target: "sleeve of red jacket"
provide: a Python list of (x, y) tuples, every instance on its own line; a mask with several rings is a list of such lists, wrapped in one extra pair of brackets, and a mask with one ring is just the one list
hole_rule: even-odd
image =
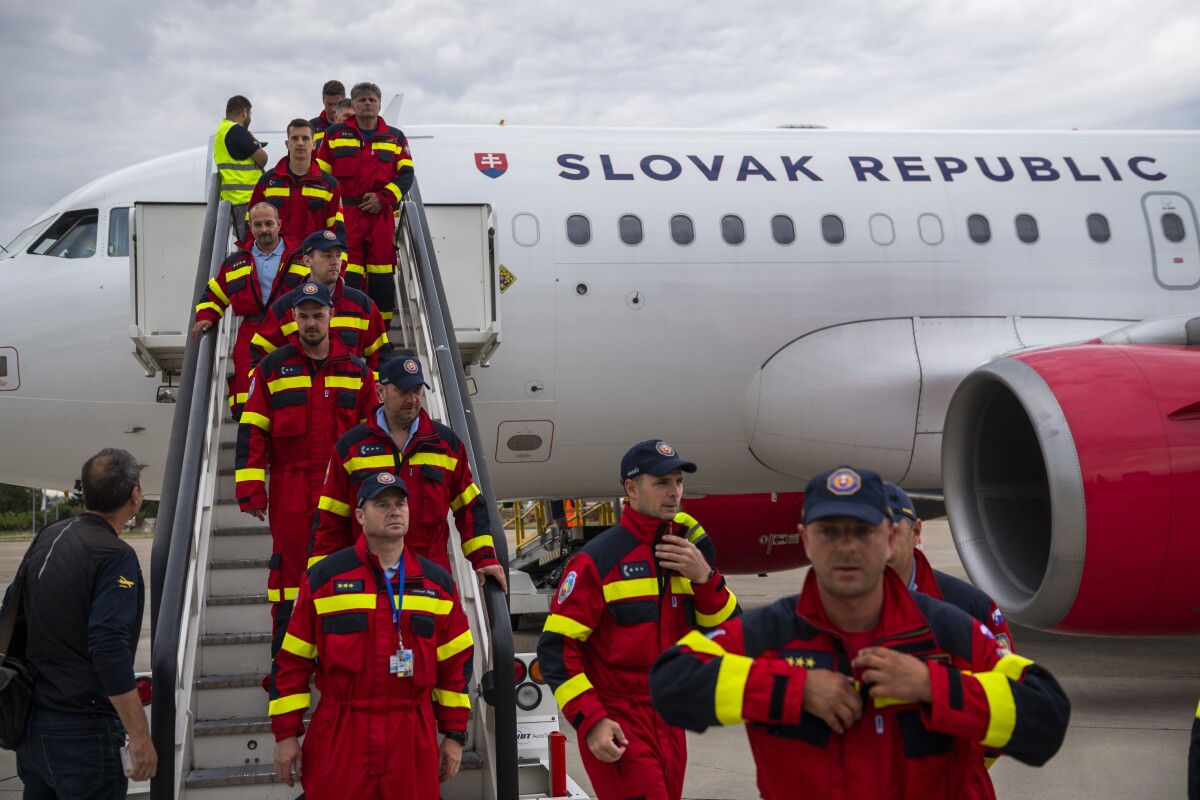
[(478, 486), (473, 480), (465, 448), (460, 442), (457, 454), (457, 465), (452, 475), (449, 489), (450, 505), (460, 537), (463, 554), (469, 559), (476, 570), (499, 563), (495, 555), (490, 516)]
[(374, 377), (378, 380), (379, 365), (382, 354), (390, 350), (387, 334), (388, 329), (376, 305), (368, 297), (368, 326), (364, 334), (364, 340), (366, 344), (363, 351), (363, 356), (371, 370)]
[(461, 732), (466, 730), (470, 712), (470, 701), (468, 692), (473, 672), (473, 638), (456, 587), (453, 587), (452, 608), (442, 621), (438, 634), (437, 661), (437, 688), (433, 691), (434, 709), (438, 730), (443, 731)]
[[(650, 697), (657, 711), (669, 724), (700, 732), (712, 726), (740, 724), (748, 721), (771, 725), (795, 725), (800, 724), (807, 670), (774, 656), (751, 657), (746, 651), (743, 623), (748, 617), (738, 617), (706, 635), (693, 630), (660, 656), (650, 671)], [(771, 613), (773, 606), (754, 613)]]
[(584, 669), (584, 652), (587, 641), (603, 618), (605, 605), (601, 580), (590, 556), (580, 553), (570, 561), (551, 604), (550, 612), (537, 646), (538, 661), (542, 671), (566, 720), (574, 727), (579, 736), (585, 736), (595, 724), (608, 715)]
[(929, 662), (932, 703), (922, 707), (922, 718), (930, 729), (978, 742), (985, 748), (999, 751), (1024, 763), (1040, 766), (1048, 761), (1061, 747), (1069, 721), (1070, 703), (1060, 685), (1046, 669), (1026, 658), (996, 647), (996, 642), (983, 626), (975, 623), (972, 632), (973, 659), (969, 665)]
[(347, 242), (345, 224), (341, 201), (341, 184), (331, 177), (333, 184), (331, 200), (327, 204), (326, 228), (340, 237), (343, 242)]
[(351, 515), (354, 507), (353, 488), (349, 475), (344, 466), (347, 455), (339, 445), (335, 444), (314, 518), (312, 537), (308, 567), (312, 566), (326, 556), (352, 545)]
[(307, 576), (303, 576), (287, 631), (274, 663), (274, 672), (269, 693), (269, 712), (272, 730), (276, 741), (304, 734), (303, 716), (311, 704), (309, 681), (315, 669), (318, 652), (317, 627), (318, 620)]
[(714, 543), (697, 520), (684, 512), (680, 512), (674, 517), (674, 522), (682, 526), (681, 535), (695, 545), (715, 573), (711, 578), (700, 584), (691, 583), (694, 597), (697, 625), (704, 630), (710, 630), (722, 624), (741, 613), (736, 596), (727, 586), (725, 579), (716, 566), (716, 552)]
[(378, 395), (376, 389), (376, 372), (364, 362), (363, 377), (363, 385), (357, 396), (356, 423), (363, 423), (379, 404)]
[(235, 457), (236, 494), (242, 511), (267, 508), (266, 471), (271, 419), (270, 392), (261, 365), (253, 370), (249, 394), (239, 421)]
[(230, 304), (230, 299), (228, 293), (227, 279), (229, 268), (228, 258), (216, 277), (210, 279), (204, 293), (199, 300), (195, 308), (195, 322), (208, 321), (215, 325), (220, 321)]
[(327, 135), (323, 135), (320, 143), (314, 155), (314, 159), (321, 170), (332, 174), (332, 163), (331, 148), (329, 147)]
[(399, 147), (391, 181), (387, 183), (380, 195), (381, 200), (387, 204), (393, 206), (399, 203), (409, 193), (415, 178), (411, 153), (406, 137), (401, 137)]
[(286, 343), (286, 338), (281, 329), (281, 323), (274, 311), (274, 303), (267, 310), (262, 324), (252, 338), (249, 346), (251, 371), (253, 371), (264, 358), (279, 347)]

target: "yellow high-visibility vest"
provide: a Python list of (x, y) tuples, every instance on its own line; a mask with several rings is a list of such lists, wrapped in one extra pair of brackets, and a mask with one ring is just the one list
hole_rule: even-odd
[(237, 123), (225, 118), (220, 121), (214, 142), (214, 159), (220, 176), (222, 187), (220, 198), (228, 201), (233, 205), (245, 204), (249, 202), (254, 188), (261, 174), (261, 169), (257, 166), (252, 157), (240, 160), (234, 159), (226, 147), (225, 138), (228, 131)]

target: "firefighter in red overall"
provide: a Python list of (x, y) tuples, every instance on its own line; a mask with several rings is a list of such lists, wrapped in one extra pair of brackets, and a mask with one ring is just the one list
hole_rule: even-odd
[(649, 678), (654, 704), (668, 722), (699, 732), (711, 726), (745, 723), (758, 774), (758, 791), (765, 800), (801, 797), (839, 797), (847, 800), (967, 798), (981, 743), (1031, 765), (1042, 765), (1058, 751), (1065, 737), (1071, 705), (1048, 670), (999, 646), (987, 627), (954, 606), (910, 589), (887, 563), (897, 536), (883, 482), (878, 473), (843, 466), (814, 476), (805, 490), (801, 536), (812, 565), (800, 593), (749, 613), (705, 635), (690, 633), (657, 660)]
[(506, 589), (505, 572), (495, 556), (488, 509), (473, 478), (464, 445), (451, 428), (433, 420), (422, 407), (426, 385), (420, 361), (414, 357), (395, 356), (381, 365), (377, 393), (380, 403), (364, 422), (337, 440), (318, 503), (309, 566), (324, 556), (353, 544), (362, 531), (349, 512), (357, 485), (377, 471), (389, 471), (404, 479), (410, 493), (410, 508), (413, 519), (408, 546), (450, 572), (448, 515), (453, 512), (464, 555), (470, 560), (481, 580), (490, 574)]
[(241, 319), (233, 349), (233, 373), (228, 380), (228, 401), (234, 420), (238, 419), (245, 401), (251, 367), (250, 342), (265, 318), (268, 307), (277, 298), (304, 281), (307, 268), (291, 259), (280, 236), (278, 211), (266, 202), (250, 207), (249, 216), (250, 230), (254, 237), (254, 244), (248, 249), (238, 249), (225, 260), (217, 276), (209, 281), (206, 291), (197, 305), (191, 336), (195, 340), (220, 320), (228, 307)]
[[(291, 787), (299, 777), (309, 800), (438, 800), (440, 783), (458, 772), (470, 711), (473, 639), (451, 575), (406, 546), (408, 511), (404, 482), (383, 472), (361, 483), (355, 513), (365, 533), (353, 546), (326, 558), (303, 576), (295, 611), (278, 657), (269, 710), (275, 740), (274, 763), (278, 777)], [(302, 745), (304, 714), (311, 703), (309, 680), (315, 671), (321, 695)]]
[(677, 523), (685, 473), (695, 472), (696, 465), (681, 458), (667, 442), (647, 439), (631, 448), (621, 461), (621, 479), (629, 501), (618, 524), (591, 540), (567, 565), (538, 644), (538, 661), (566, 720), (577, 730), (581, 756), (598, 800), (678, 800), (682, 793), (686, 760), (684, 731), (665, 723), (650, 703), (649, 670), (656, 658), (689, 630), (714, 628), (739, 613), (737, 600), (714, 565), (715, 550), (707, 534), (689, 542), (687, 526)]
[(344, 222), (341, 207), (341, 193), (336, 179), (318, 167), (313, 158), (314, 151), (312, 122), (299, 118), (291, 121), (287, 128), (287, 156), (279, 161), (273, 169), (263, 174), (255, 186), (250, 201), (251, 207), (260, 202), (267, 202), (278, 210), (280, 218), (280, 232), (288, 251), (297, 249), (309, 234), (315, 231), (328, 230), (344, 237)]
[[(299, 256), (309, 271), (308, 280), (324, 285), (329, 291), (334, 304), (329, 330), (339, 336), (350, 352), (366, 361), (376, 378), (381, 355), (390, 352), (386, 329), (378, 310), (363, 292), (346, 287), (340, 275), (341, 257), (345, 250), (345, 241), (331, 231), (324, 230), (311, 233), (301, 245)], [(251, 370), (266, 356), (284, 344), (297, 327), (292, 310), (293, 298), (291, 292), (276, 300), (270, 307), (264, 321), (253, 337), (250, 346)]]
[(374, 405), (374, 380), (365, 363), (348, 352), (339, 338), (329, 336), (329, 318), (332, 301), (325, 286), (308, 281), (297, 290), (294, 311), (298, 329), (289, 343), (273, 352), (255, 368), (245, 409), (240, 420), (236, 451), (236, 494), (242, 511), (269, 522), (274, 546), (269, 566), (268, 599), (273, 605), (273, 656), (278, 649), (306, 564), (313, 513), (335, 439), (360, 421)]
[(395, 271), (396, 257), (394, 244), (395, 224), (394, 211), (413, 184), (414, 177), (412, 157), (404, 134), (398, 129), (391, 127), (379, 116), (381, 94), (378, 85), (364, 82), (355, 85), (350, 92), (354, 115), (327, 128), (317, 153), (318, 165), (337, 179), (342, 190), (342, 202), (349, 248), (345, 273), (348, 285), (366, 292), (377, 305), (385, 321), (390, 321), (395, 308), (395, 295), (392, 276)]

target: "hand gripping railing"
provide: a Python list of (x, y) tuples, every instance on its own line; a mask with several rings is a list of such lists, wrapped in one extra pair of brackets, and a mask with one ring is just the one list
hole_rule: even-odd
[[(405, 203), (405, 216), (411, 232), (429, 328), (446, 403), (450, 426), (464, 443), (475, 479), (481, 490), (481, 499), (489, 511), (494, 548), (498, 559), (508, 573), (507, 538), (496, 512), (497, 506), (486, 461), (479, 456), (483, 451), (472, 402), (466, 387), (466, 378), (458, 353), (458, 347), (418, 186), (414, 184)], [(516, 713), (514, 647), (507, 599), (498, 582), (489, 576), (484, 587), (484, 597), (492, 642), (493, 686), (491, 697), (495, 713), (495, 769), (498, 800), (515, 800), (518, 796)]]
[[(213, 334), (186, 340), (183, 366), (171, 431), (151, 555), (152, 696), (151, 735), (158, 759), (157, 772), (149, 785), (153, 800), (174, 800), (178, 786), (175, 744), (178, 657), (192, 536), (206, 433), (207, 399), (212, 389), (213, 365), (217, 336), (214, 328)], [(198, 261), (193, 298), (201, 295), (208, 280), (216, 275), (225, 256), (228, 228), (217, 223), (230, 218), (230, 203), (219, 200), (220, 181), (213, 181), (209, 192), (200, 257)]]

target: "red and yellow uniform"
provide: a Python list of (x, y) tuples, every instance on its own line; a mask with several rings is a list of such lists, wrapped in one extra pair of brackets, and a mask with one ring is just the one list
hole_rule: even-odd
[(252, 207), (260, 202), (266, 202), (275, 207), (279, 213), (281, 234), (288, 250), (296, 250), (311, 232), (328, 229), (344, 239), (345, 228), (341, 205), (341, 191), (337, 181), (333, 176), (319, 168), (316, 162), (312, 162), (308, 173), (298, 178), (289, 171), (289, 159), (285, 156), (271, 171), (264, 173), (255, 186), (247, 208)]
[[(693, 518), (681, 513), (670, 523), (624, 508), (620, 523), (594, 538), (568, 564), (537, 647), (539, 663), (566, 720), (577, 730), (580, 754), (599, 799), (643, 797), (652, 800), (681, 797), (686, 760), (686, 744), (683, 731), (665, 723), (650, 703), (649, 672), (656, 658), (689, 630), (715, 628), (738, 613), (737, 600), (715, 568), (708, 580), (698, 584), (659, 568), (654, 553), (655, 544), (667, 533), (690, 539), (713, 566), (716, 554), (710, 538)], [(587, 732), (605, 716), (618, 722), (629, 743), (618, 763), (603, 763), (593, 756), (586, 743)]]
[(383, 567), (361, 537), (354, 547), (340, 551), (310, 569), (302, 579), (295, 609), (277, 658), (269, 708), (273, 732), (277, 741), (304, 734), (303, 716), (311, 703), (309, 680), (315, 671), (321, 694), (303, 742), (303, 787), (309, 800), (367, 797), (389, 800), (436, 800), (439, 796), (437, 732), (465, 732), (469, 716), (473, 642), (455, 585), (446, 571), (406, 548), (401, 563), (404, 577), (400, 632), (404, 648), (413, 650), (413, 674), (403, 678), (389, 671), (389, 660), (397, 654), (398, 636), (393, 615), (394, 599), (400, 592), (398, 577), (389, 587)]

